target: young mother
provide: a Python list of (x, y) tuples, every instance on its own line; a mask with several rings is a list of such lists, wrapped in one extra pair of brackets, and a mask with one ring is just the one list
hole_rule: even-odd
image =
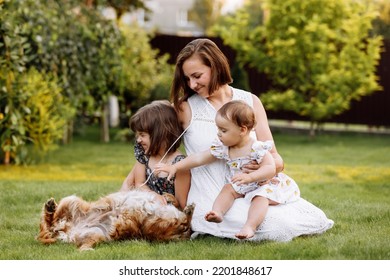
[[(185, 46), (177, 57), (175, 72), (171, 92), (171, 97), (180, 122), (185, 130), (184, 139), (185, 150), (188, 155), (209, 149), (218, 132), (214, 121), (217, 110), (231, 100), (243, 100), (253, 107), (256, 114), (257, 123), (255, 133), (258, 140), (262, 141), (273, 140), (264, 108), (258, 97), (248, 92), (231, 87), (232, 80), (228, 60), (214, 42), (208, 39), (196, 39)], [(205, 215), (212, 207), (214, 201), (224, 184), (226, 168), (224, 161), (220, 160), (205, 166), (191, 169), (191, 184), (187, 202), (196, 204), (192, 222), (193, 237), (203, 233), (221, 237), (235, 238), (235, 234), (243, 227), (250, 204), (244, 199), (237, 199), (226, 214), (222, 223), (210, 223), (205, 220)], [(288, 241), (300, 235), (318, 234), (324, 232), (333, 226), (333, 221), (328, 219), (321, 209), (301, 198), (296, 202), (269, 208), (264, 221), (250, 240), (263, 240)], [(275, 146), (270, 150), (276, 162), (277, 172), (283, 172), (283, 161)], [(132, 178), (131, 172), (124, 183), (123, 190), (131, 182)]]

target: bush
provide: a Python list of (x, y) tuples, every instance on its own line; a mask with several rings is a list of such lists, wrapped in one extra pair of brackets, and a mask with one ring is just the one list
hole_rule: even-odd
[(17, 75), (12, 92), (6, 92), (5, 97), (7, 104), (4, 109), (5, 114), (3, 118), (0, 122), (2, 126), (0, 130), (2, 147), (3, 151), (10, 153), (10, 161), (18, 164), (27, 163), (33, 160), (32, 155), (35, 153), (28, 153), (28, 149), (26, 144), (33, 143), (34, 151), (40, 156), (42, 156), (55, 147), (58, 140), (62, 138), (64, 128), (68, 120), (73, 117), (74, 112), (68, 100), (62, 96), (61, 91), (56, 79), (47, 74), (42, 74), (32, 68), (27, 72)]
[(379, 61), (382, 42), (382, 37), (370, 37), (370, 32), (375, 14), (374, 6), (358, 1), (350, 0), (346, 1), (332, 0), (267, 0), (263, 11), (266, 16), (259, 14), (258, 18), (265, 18), (262, 23), (254, 26), (249, 10), (243, 9), (234, 17), (228, 20), (226, 25), (218, 27), (219, 32), (226, 43), (234, 48), (238, 54), (238, 60), (243, 64), (248, 64), (267, 76), (272, 82), (272, 87), (269, 92), (262, 94), (261, 98), (269, 110), (280, 110), (291, 111), (308, 118), (313, 124), (322, 122), (331, 117), (349, 109), (351, 102), (381, 89), (376, 76), (376, 67)]

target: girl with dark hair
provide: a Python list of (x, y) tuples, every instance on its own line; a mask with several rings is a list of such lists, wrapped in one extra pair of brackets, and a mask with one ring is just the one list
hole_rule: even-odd
[(148, 191), (153, 191), (158, 194), (157, 198), (164, 202), (163, 193), (169, 193), (174, 195), (178, 201), (181, 208), (185, 208), (190, 181), (190, 173), (186, 171), (178, 173), (175, 177), (169, 179), (162, 173), (158, 175), (153, 173), (156, 164), (161, 163), (168, 163), (173, 164), (181, 160), (186, 157), (178, 150), (181, 143), (180, 138), (182, 129), (178, 121), (177, 115), (174, 109), (167, 100), (158, 100), (146, 105), (138, 110), (130, 119), (130, 128), (136, 133), (136, 141), (134, 149), (137, 162), (135, 168), (133, 185), (123, 185), (122, 190), (131, 189), (133, 186), (142, 188)]

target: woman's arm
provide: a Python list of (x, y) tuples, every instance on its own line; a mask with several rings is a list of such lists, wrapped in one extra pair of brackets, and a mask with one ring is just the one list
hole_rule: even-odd
[(192, 114), (191, 109), (188, 103), (188, 102), (184, 101), (186, 102), (181, 103), (180, 108), (177, 112), (179, 122), (184, 130), (185, 129), (190, 125)]
[(184, 209), (187, 203), (188, 192), (189, 192), (191, 180), (191, 174), (189, 170), (185, 171), (181, 171), (177, 172), (175, 179), (174, 185), (175, 191), (175, 196), (178, 201), (181, 208), (182, 209)]
[[(181, 208), (184, 209), (187, 203), (187, 199), (191, 181), (191, 173), (188, 169), (183, 171), (178, 171), (175, 178), (175, 196), (178, 201)], [(185, 129), (189, 126), (191, 118), (191, 110), (188, 102), (183, 102), (180, 107), (180, 111), (176, 111), (178, 116), (179, 123), (180, 123), (183, 129)]]
[[(257, 136), (257, 140), (262, 141), (272, 140), (273, 142), (273, 137), (271, 131), (269, 127), (267, 115), (263, 105), (258, 97), (252, 94), (253, 98), (253, 105), (255, 113), (257, 124), (255, 128), (256, 136)], [(282, 171), (284, 167), (284, 165), (282, 157), (278, 154), (276, 146), (274, 141), (274, 144), (270, 152), (273, 157), (275, 161), (276, 171), (277, 173)]]

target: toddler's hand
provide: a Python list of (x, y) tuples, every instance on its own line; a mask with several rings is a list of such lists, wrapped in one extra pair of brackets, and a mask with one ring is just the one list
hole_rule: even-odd
[(260, 165), (257, 161), (254, 160), (252, 161), (251, 162), (244, 165), (243, 165), (241, 169), (243, 173), (250, 173), (254, 171), (259, 169)]
[(239, 173), (241, 174), (237, 174), (232, 177), (231, 181), (237, 185), (252, 183), (252, 179), (250, 175), (245, 173)]
[(167, 180), (169, 180), (175, 175), (177, 171), (175, 166), (167, 164), (160, 163), (156, 165), (155, 171), (158, 175), (159, 172), (164, 172), (168, 173)]

